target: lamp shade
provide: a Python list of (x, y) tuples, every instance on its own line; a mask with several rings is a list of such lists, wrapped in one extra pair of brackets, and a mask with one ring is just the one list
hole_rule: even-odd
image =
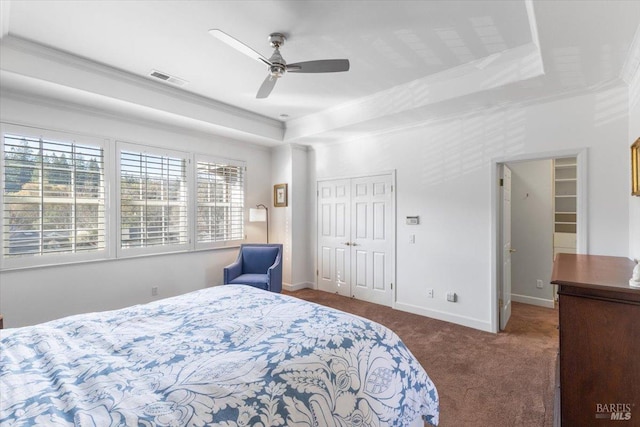
[(266, 222), (267, 220), (267, 211), (266, 209), (258, 208), (250, 208), (249, 211), (249, 221), (252, 222)]

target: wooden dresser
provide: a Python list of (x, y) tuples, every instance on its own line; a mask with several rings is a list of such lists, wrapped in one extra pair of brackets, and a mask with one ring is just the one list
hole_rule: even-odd
[(626, 258), (602, 256), (567, 254), (557, 254), (554, 264), (551, 283), (558, 285), (560, 333), (560, 388), (561, 422), (563, 427), (584, 426), (640, 426), (640, 289), (631, 288), (628, 283), (636, 263)]

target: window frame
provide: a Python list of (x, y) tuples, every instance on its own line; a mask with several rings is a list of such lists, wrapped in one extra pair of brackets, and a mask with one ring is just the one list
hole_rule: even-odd
[[(245, 161), (232, 159), (209, 155), (199, 154), (195, 154), (193, 164), (193, 192), (194, 196), (193, 229), (193, 240), (196, 250), (202, 250), (233, 246), (237, 246), (241, 243), (246, 240), (246, 207), (247, 169)], [(198, 207), (199, 207), (197, 190), (198, 182), (198, 162), (203, 162), (217, 164), (225, 164), (230, 166), (234, 166), (242, 168), (242, 231), (240, 239), (221, 240), (210, 242), (198, 242)]]
[[(114, 158), (116, 164), (115, 185), (116, 189), (114, 218), (116, 222), (115, 227), (116, 232), (115, 241), (116, 258), (127, 258), (139, 256), (184, 252), (193, 251), (193, 201), (193, 167), (192, 154), (188, 152), (121, 141), (116, 141), (116, 148)], [(123, 151), (137, 152), (151, 156), (174, 157), (185, 159), (185, 203), (186, 239), (185, 243), (123, 248), (122, 243), (122, 219), (121, 156)]]
[[(110, 198), (109, 184), (112, 178), (111, 169), (111, 149), (107, 139), (71, 132), (50, 130), (37, 127), (2, 122), (0, 126), (0, 191), (4, 197), (1, 205), (0, 224), (0, 270), (16, 269), (64, 264), (100, 260), (109, 258), (111, 254), (111, 246)], [(66, 142), (79, 145), (99, 147), (102, 151), (102, 160), (103, 200), (104, 212), (103, 225), (104, 247), (94, 251), (35, 254), (16, 257), (6, 257), (4, 235), (5, 220), (4, 215), (5, 166), (5, 138), (7, 134), (33, 139), (39, 139)]]

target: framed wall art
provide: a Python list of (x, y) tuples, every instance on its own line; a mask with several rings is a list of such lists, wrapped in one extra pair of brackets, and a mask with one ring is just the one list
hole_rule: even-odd
[(282, 184), (278, 184), (274, 185), (274, 207), (288, 207), (288, 184), (284, 183)]

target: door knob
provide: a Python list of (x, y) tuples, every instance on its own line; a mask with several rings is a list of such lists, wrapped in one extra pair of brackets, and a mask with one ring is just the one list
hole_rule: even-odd
[(351, 243), (352, 246), (360, 246), (358, 244), (354, 242), (355, 243)]
[(509, 252), (512, 253), (516, 252), (516, 249), (512, 248), (511, 249), (510, 247)]
[(347, 246), (351, 246), (351, 243), (349, 242), (343, 242), (342, 244)]

